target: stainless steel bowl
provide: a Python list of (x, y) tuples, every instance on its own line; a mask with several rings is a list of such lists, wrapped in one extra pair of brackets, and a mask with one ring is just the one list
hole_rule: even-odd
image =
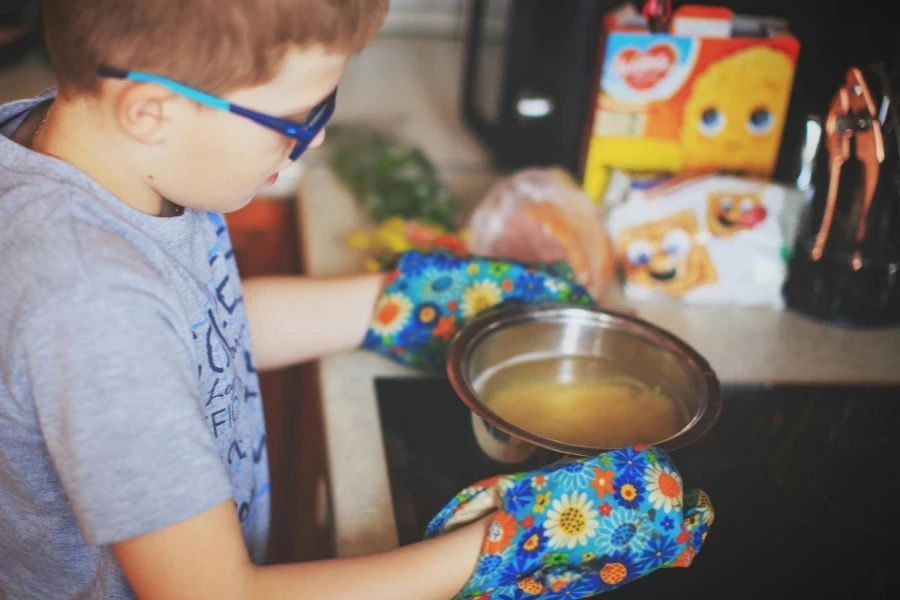
[[(550, 439), (518, 427), (493, 412), (482, 397), (487, 390), (504, 379), (547, 379), (563, 382), (573, 381), (585, 373), (629, 376), (653, 388), (657, 386), (673, 404), (685, 425), (669, 438), (645, 441), (668, 451), (683, 447), (704, 435), (715, 423), (721, 411), (721, 387), (707, 361), (676, 336), (638, 318), (596, 308), (552, 305), (498, 309), (472, 321), (452, 340), (448, 357), (448, 374), (455, 391), (472, 411), (476, 437), (482, 445), (488, 435), (503, 449), (504, 443), (511, 463), (524, 458), (523, 447), (540, 447), (560, 453), (587, 456), (598, 454), (614, 448), (586, 446), (563, 439)], [(505, 459), (490, 452), (498, 460)]]

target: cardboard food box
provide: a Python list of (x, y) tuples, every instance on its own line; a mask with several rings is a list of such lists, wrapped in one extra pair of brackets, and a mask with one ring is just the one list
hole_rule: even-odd
[(728, 9), (687, 5), (676, 10), (667, 33), (649, 33), (640, 18), (626, 8), (607, 15), (599, 87), (586, 155), (584, 187), (595, 200), (602, 196), (611, 169), (639, 172), (693, 173), (726, 172), (770, 178), (777, 159), (800, 46), (781, 20), (735, 15)]

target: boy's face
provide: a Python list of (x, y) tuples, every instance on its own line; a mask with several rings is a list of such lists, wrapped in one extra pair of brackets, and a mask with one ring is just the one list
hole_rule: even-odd
[[(178, 205), (200, 210), (228, 212), (240, 209), (277, 178), (277, 173), (290, 164), (289, 154), (297, 141), (238, 115), (214, 109), (199, 109), (192, 103), (184, 100), (172, 113), (165, 140), (154, 154), (153, 166), (154, 176), (150, 184), (161, 196)], [(228, 101), (266, 114), (302, 122), (307, 112), (326, 98), (337, 86), (348, 59), (347, 55), (330, 53), (318, 48), (288, 51), (278, 74), (272, 81), (255, 87), (240, 89), (222, 96)], [(324, 139), (324, 129), (309, 146), (319, 146)]]

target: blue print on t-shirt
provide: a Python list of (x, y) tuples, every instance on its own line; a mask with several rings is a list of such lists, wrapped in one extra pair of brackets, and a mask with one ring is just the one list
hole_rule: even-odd
[[(207, 424), (216, 440), (229, 470), (234, 490), (234, 500), (245, 534), (255, 526), (268, 526), (269, 477), (266, 461), (266, 437), (257, 370), (254, 366), (245, 307), (240, 290), (240, 280), (225, 219), (219, 214), (209, 213), (212, 242), (208, 251), (209, 277), (206, 282), (207, 298), (203, 308), (204, 319), (191, 325), (198, 356), (204, 357), (196, 368), (205, 399), (203, 409)], [(260, 511), (265, 515), (264, 523), (257, 522)]]

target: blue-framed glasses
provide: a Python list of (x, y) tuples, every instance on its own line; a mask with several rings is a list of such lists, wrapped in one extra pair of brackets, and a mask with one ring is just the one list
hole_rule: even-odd
[(304, 121), (300, 123), (260, 113), (238, 105), (175, 81), (158, 75), (137, 71), (129, 71), (103, 66), (96, 71), (100, 77), (123, 79), (137, 82), (158, 84), (200, 104), (242, 116), (295, 140), (296, 143), (290, 154), (290, 160), (295, 160), (304, 152), (315, 137), (322, 130), (333, 114), (335, 108), (337, 88), (323, 102), (312, 108)]

